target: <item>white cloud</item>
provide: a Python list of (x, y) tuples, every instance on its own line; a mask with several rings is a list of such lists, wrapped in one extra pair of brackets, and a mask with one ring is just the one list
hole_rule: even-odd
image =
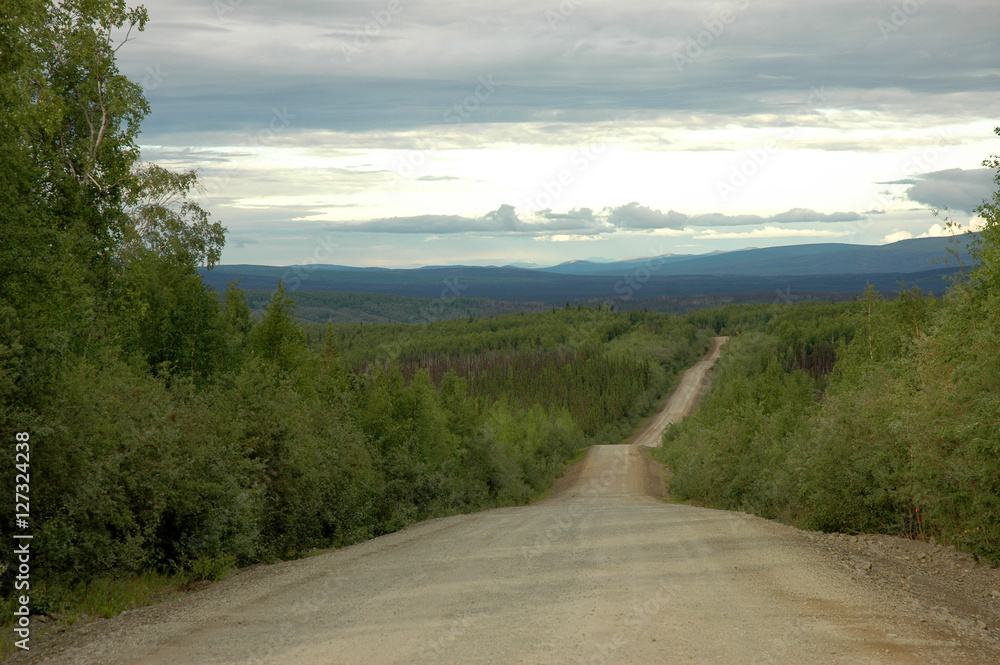
[(939, 223), (931, 225), (928, 230), (915, 236), (911, 232), (904, 230), (897, 230), (884, 236), (881, 240), (882, 243), (890, 243), (908, 239), (919, 238), (947, 237), (961, 234), (966, 231), (981, 231), (985, 222), (981, 217), (973, 216), (967, 225), (963, 226), (957, 223), (950, 227)]
[(920, 238), (943, 237), (953, 235), (956, 233), (956, 229), (950, 229), (940, 224), (935, 223), (925, 232), (916, 237)]
[[(636, 0), (625, 3), (580, 3), (553, 27), (537, 1), (501, 0), (457, 13), (452, 3), (403, 2), (400, 14), (379, 24), (386, 2), (296, 0), (280, 3), (214, 3), (203, 0), (143, 0), (152, 18), (146, 31), (119, 52), (122, 71), (145, 87), (153, 110), (143, 125), (143, 156), (174, 168), (199, 168), (208, 192), (206, 207), (238, 237), (264, 225), (275, 242), (250, 245), (235, 239), (226, 250), (226, 261), (270, 260), (268, 250), (296, 246), (308, 254), (314, 228), (335, 233), (352, 247), (351, 262), (386, 263), (386, 256), (464, 261), (478, 242), (503, 242), (503, 252), (565, 252), (559, 259), (573, 259), (573, 246), (546, 244), (585, 238), (607, 238), (617, 257), (638, 253), (651, 236), (699, 237), (701, 250), (730, 248), (749, 238), (829, 238), (844, 234), (865, 242), (934, 233), (929, 220), (895, 215), (909, 200), (969, 212), (991, 188), (991, 173), (975, 166), (995, 148), (996, 34), (1000, 5), (996, 0), (925, 3), (905, 27), (882, 39), (874, 23), (891, 15), (890, 0), (815, 0), (805, 16), (793, 0), (757, 2), (679, 72), (673, 55), (705, 30), (714, 3), (685, 0)], [(719, 198), (718, 182), (730, 182), (734, 166), (766, 145), (774, 148), (735, 198)], [(896, 182), (895, 201), (851, 234), (837, 233), (877, 199), (872, 182)], [(560, 0), (545, 0), (556, 11)]]
[(711, 229), (699, 232), (694, 238), (701, 240), (738, 239), (773, 238), (798, 237), (840, 237), (848, 235), (848, 231), (840, 231), (820, 229), (791, 229), (767, 225), (765, 227), (743, 232), (721, 232)]
[(680, 228), (689, 217), (672, 209), (666, 213), (643, 206), (636, 202), (632, 202), (626, 205), (611, 209), (608, 213), (608, 222), (619, 228), (643, 229), (648, 228)]
[(892, 243), (913, 238), (913, 236), (910, 232), (903, 230), (897, 231), (888, 234), (881, 239), (881, 243)]
[(572, 234), (554, 234), (556, 235), (542, 236), (536, 236), (533, 240), (544, 242), (576, 242), (601, 240), (602, 236)]
[(664, 236), (672, 237), (690, 235), (691, 235), (697, 232), (693, 229), (689, 228), (680, 229), (666, 228), (661, 228), (657, 229), (652, 229), (641, 233), (641, 235)]

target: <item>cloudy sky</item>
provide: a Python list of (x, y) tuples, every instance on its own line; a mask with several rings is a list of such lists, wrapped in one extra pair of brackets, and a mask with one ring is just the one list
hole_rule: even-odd
[(119, 51), (120, 69), (144, 87), (152, 108), (141, 137), (143, 157), (175, 169), (197, 168), (204, 184), (201, 202), (230, 229), (222, 263), (298, 264), (311, 262), (387, 266), (531, 262), (544, 265), (588, 257), (619, 258), (816, 242), (880, 243), (943, 232), (932, 210), (947, 207), (956, 222), (974, 224), (973, 210), (992, 190), (992, 175), (980, 162), (1000, 150), (993, 128), (1000, 123), (1000, 6), (996, 0), (677, 1), (669, 0), (496, 0), (486, 3), (427, 0), (289, 0), (144, 0), (151, 19), (146, 31)]

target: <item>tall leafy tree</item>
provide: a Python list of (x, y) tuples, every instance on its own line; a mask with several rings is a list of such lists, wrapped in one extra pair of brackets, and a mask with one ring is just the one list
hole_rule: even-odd
[(194, 360), (220, 344), (210, 339), (218, 307), (195, 274), (196, 264), (213, 265), (219, 260), (226, 230), (188, 197), (198, 182), (194, 172), (174, 173), (155, 165), (140, 163), (137, 141), (141, 122), (150, 109), (140, 86), (121, 74), (116, 63), (117, 51), (144, 29), (148, 15), (142, 6), (131, 8), (122, 0), (0, 0), (0, 159), (4, 165), (0, 172), (0, 314), (7, 339), (0, 341), (8, 375), (16, 375), (27, 394), (40, 394), (40, 384), (66, 352), (93, 352), (104, 343), (124, 343), (127, 351), (139, 351), (152, 363), (210, 367), (208, 359)]

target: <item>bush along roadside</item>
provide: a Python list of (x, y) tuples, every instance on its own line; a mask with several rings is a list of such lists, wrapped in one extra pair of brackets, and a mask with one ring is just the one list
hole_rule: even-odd
[(911, 290), (888, 302), (872, 289), (854, 302), (837, 305), (806, 304), (731, 308), (691, 315), (699, 324), (738, 335), (726, 345), (716, 367), (713, 387), (697, 414), (664, 432), (664, 447), (657, 453), (675, 472), (669, 488), (676, 497), (779, 519), (805, 528), (852, 533), (883, 533), (951, 544), (989, 562), (1000, 564), (1000, 368), (1000, 192), (979, 210), (987, 226), (970, 241), (978, 265), (955, 282), (940, 300)]

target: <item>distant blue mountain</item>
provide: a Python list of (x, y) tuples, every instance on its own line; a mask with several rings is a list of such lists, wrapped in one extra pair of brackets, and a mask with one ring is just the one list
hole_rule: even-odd
[[(652, 300), (663, 297), (754, 294), (765, 300), (787, 291), (842, 298), (863, 292), (868, 282), (887, 294), (898, 290), (900, 281), (940, 295), (948, 286), (947, 278), (957, 270), (954, 260), (944, 263), (956, 241), (946, 238), (911, 239), (879, 247), (831, 243), (752, 249), (704, 255), (671, 255), (604, 263), (577, 261), (541, 269), (487, 266), (429, 266), (412, 269), (361, 268), (331, 265), (281, 267), (246, 265), (222, 265), (201, 273), (207, 283), (221, 292), (230, 281), (239, 279), (242, 289), (273, 290), (280, 279), (291, 291), (387, 294), (410, 297), (449, 300), (459, 297), (506, 301), (560, 304), (570, 301), (605, 300)], [(957, 244), (964, 263), (970, 263), (961, 238)]]
[(919, 272), (945, 266), (945, 259), (955, 262), (948, 249), (957, 245), (963, 261), (968, 263), (970, 258), (964, 248), (966, 239), (961, 237), (956, 240), (951, 238), (933, 238), (913, 239), (877, 246), (836, 243), (809, 244), (720, 252), (707, 255), (670, 255), (598, 264), (585, 261), (573, 261), (540, 270), (559, 274), (596, 275), (627, 272), (643, 267), (659, 275), (753, 275), (757, 276), (847, 274), (902, 273)]

